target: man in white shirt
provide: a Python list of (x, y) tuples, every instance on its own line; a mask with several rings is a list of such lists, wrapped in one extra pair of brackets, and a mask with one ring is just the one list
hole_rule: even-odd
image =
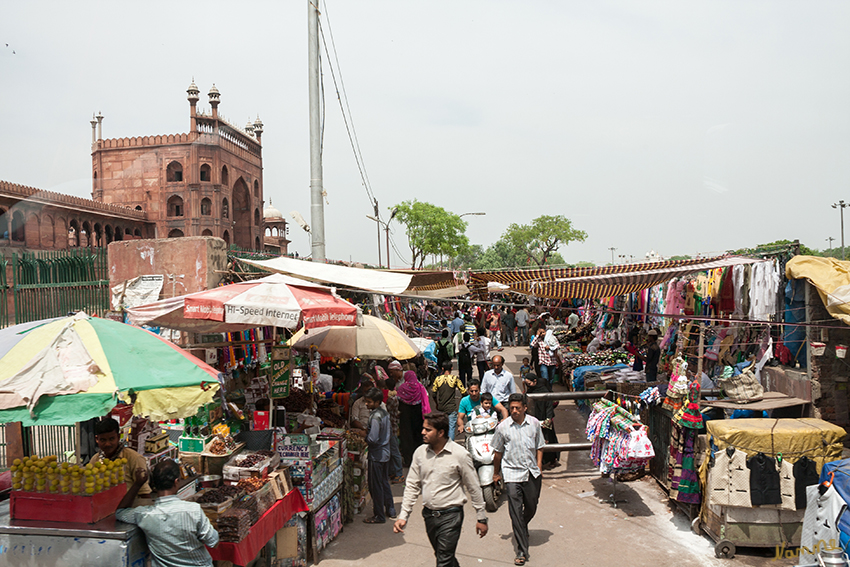
[(508, 500), (509, 510), (516, 547), (515, 565), (524, 565), (529, 559), (528, 542), (528, 524), (535, 515), (539, 499), (542, 482), (542, 447), (546, 444), (540, 423), (536, 418), (527, 415), (527, 400), (525, 395), (516, 393), (509, 397), (508, 405), (511, 418), (503, 421), (497, 426), (491, 444), (494, 454), (494, 482), (504, 479)]
[(528, 325), (530, 317), (528, 312), (525, 307), (521, 307), (516, 313), (517, 339), (519, 345), (524, 346), (528, 345)]
[(476, 332), (475, 340), (471, 344), (469, 348), (470, 353), (476, 357), (476, 362), (479, 374), (479, 379), (483, 380), (484, 375), (488, 370), (488, 359), (490, 351), (490, 339), (486, 337), (486, 332), (483, 328), (479, 328)]
[(510, 394), (518, 392), (513, 374), (504, 368), (504, 360), (502, 356), (497, 355), (492, 358), (493, 368), (485, 373), (481, 383), (481, 393), (490, 392), (494, 399), (507, 407), (507, 401)]

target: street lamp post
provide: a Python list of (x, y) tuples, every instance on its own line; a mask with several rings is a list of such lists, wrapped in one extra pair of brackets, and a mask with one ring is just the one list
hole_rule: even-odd
[[(378, 233), (380, 237), (380, 227), (383, 224), (386, 235), (386, 247), (387, 269), (390, 269), (390, 247), (389, 228), (389, 224), (398, 213), (398, 208), (393, 208), (389, 220), (385, 222), (378, 217), (377, 210), (375, 216), (366, 215), (367, 218), (378, 223)], [(380, 248), (380, 238), (379, 239), (379, 250)], [(380, 252), (379, 254), (379, 263), (380, 261)]]
[(615, 263), (615, 258), (614, 253), (617, 249), (617, 248), (612, 246), (607, 249), (610, 250), (612, 255), (612, 265), (616, 264)]
[(835, 239), (832, 237), (828, 237), (828, 238), (824, 240), (827, 240), (829, 244), (829, 252), (831, 255), (832, 249), (832, 243)]
[(842, 256), (842, 260), (845, 260), (844, 234), (843, 211), (845, 207), (850, 206), (850, 203), (845, 203), (842, 199), (836, 204), (832, 204), (832, 208), (840, 208), (841, 230), (841, 238)]

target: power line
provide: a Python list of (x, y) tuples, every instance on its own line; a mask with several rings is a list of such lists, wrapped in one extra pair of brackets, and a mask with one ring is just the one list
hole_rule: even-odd
[[(327, 9), (327, 5), (325, 1), (323, 13), (327, 22), (328, 34), (332, 50), (328, 49), (323, 26), (320, 19), (319, 26), (323, 45), (328, 56), (328, 62), (344, 122), (350, 143), (361, 178), (363, 184), (370, 202), (373, 206), (377, 201), (371, 188), (371, 184), (367, 174), (365, 165), (351, 114), (342, 74), (338, 59)], [(340, 77), (337, 83), (337, 73)]]

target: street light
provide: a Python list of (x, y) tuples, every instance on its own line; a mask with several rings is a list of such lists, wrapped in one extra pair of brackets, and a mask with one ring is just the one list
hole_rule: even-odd
[[(375, 222), (378, 223), (379, 231), (382, 224), (385, 228), (386, 236), (386, 245), (387, 265), (387, 269), (390, 269), (390, 247), (389, 228), (389, 224), (394, 218), (397, 215), (398, 211), (397, 207), (393, 207), (389, 220), (385, 222), (378, 217), (376, 211), (376, 216), (366, 215), (366, 218)], [(379, 247), (380, 250), (380, 244)]]
[(483, 216), (487, 214), (484, 212), (470, 212), (468, 213), (464, 213), (460, 215), (459, 216), (459, 217), (470, 216)]
[(850, 203), (845, 203), (842, 199), (836, 204), (831, 204), (832, 208), (840, 208), (841, 228), (841, 238), (842, 256), (842, 260), (845, 260), (844, 237), (843, 211), (845, 207), (850, 206)]

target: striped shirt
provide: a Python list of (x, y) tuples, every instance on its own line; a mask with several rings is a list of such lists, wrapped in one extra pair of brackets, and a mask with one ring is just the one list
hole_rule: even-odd
[(502, 453), (501, 472), (504, 482), (524, 482), (528, 479), (529, 471), (536, 479), (541, 473), (537, 461), (537, 450), (545, 446), (545, 442), (539, 420), (527, 414), (522, 424), (518, 424), (511, 418), (502, 421), (496, 428), (491, 444), (493, 451)]
[(151, 555), (153, 567), (212, 567), (213, 563), (210, 554), (204, 546), (215, 547), (219, 541), (218, 533), (211, 525), (198, 503), (186, 502), (173, 495), (162, 497), (156, 500), (154, 505), (116, 510), (116, 518), (123, 522), (139, 526), (144, 532)]

